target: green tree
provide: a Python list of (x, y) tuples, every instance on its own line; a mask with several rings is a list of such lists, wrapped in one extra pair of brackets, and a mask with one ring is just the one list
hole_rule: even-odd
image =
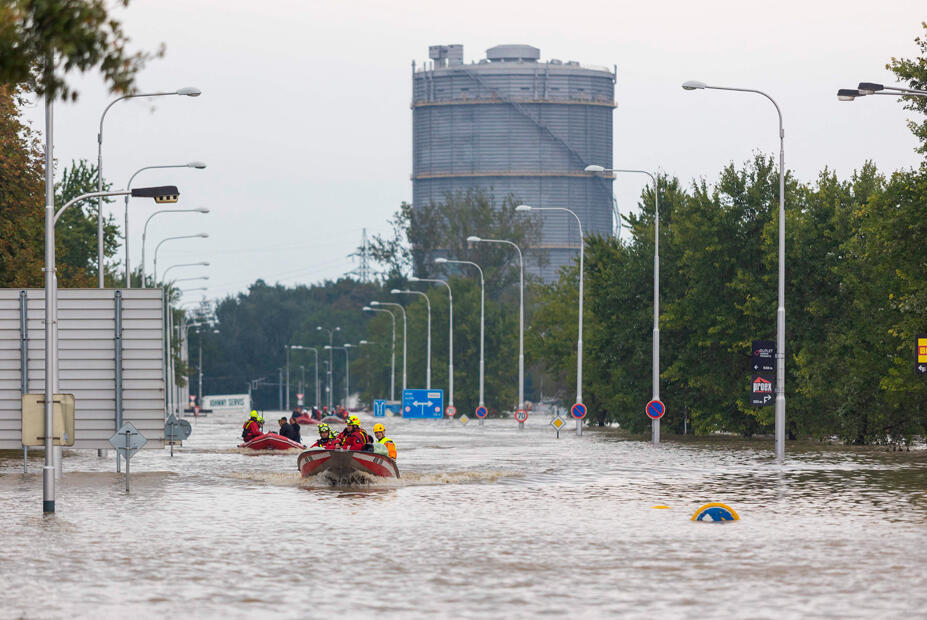
[[(927, 90), (927, 35), (923, 35), (914, 39), (920, 51), (920, 56), (912, 59), (900, 59), (893, 57), (885, 67), (893, 72), (912, 89)], [(919, 153), (927, 154), (927, 118), (919, 121), (909, 121), (908, 126), (923, 144), (918, 148)], [(927, 115), (927, 97), (908, 96), (903, 98), (906, 103), (905, 107), (910, 110), (918, 112), (922, 115)], [(927, 33), (927, 22), (922, 22), (921, 26)]]

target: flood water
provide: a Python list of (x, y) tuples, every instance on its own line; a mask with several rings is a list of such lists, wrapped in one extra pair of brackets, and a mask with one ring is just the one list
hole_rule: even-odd
[[(131, 494), (124, 493), (124, 476), (114, 473), (113, 452), (104, 460), (91, 451), (65, 452), (64, 474), (57, 487), (57, 514), (42, 516), (41, 451), (29, 458), (29, 473), (23, 475), (21, 452), (0, 452), (0, 503), (5, 524), (0, 533), (0, 617), (208, 618), (453, 617), (833, 617), (925, 617), (927, 613), (927, 450), (905, 452), (789, 444), (785, 466), (774, 463), (771, 443), (713, 439), (664, 442), (659, 448), (606, 431), (564, 432), (556, 439), (546, 416), (535, 415), (520, 433), (513, 421), (459, 422), (386, 419), (388, 432), (398, 445), (401, 480), (362, 488), (334, 488), (299, 478), (296, 453), (247, 454), (238, 449), (241, 419), (214, 417), (193, 420), (194, 434), (171, 458), (168, 451), (143, 450), (132, 459)], [(738, 511), (740, 522), (692, 523), (693, 511), (706, 502), (723, 502)], [(303, 438), (316, 434), (314, 428), (303, 426)], [(361, 415), (368, 430), (375, 420)]]

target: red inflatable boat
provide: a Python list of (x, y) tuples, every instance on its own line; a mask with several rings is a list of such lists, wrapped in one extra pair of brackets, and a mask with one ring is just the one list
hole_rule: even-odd
[(245, 448), (253, 450), (282, 450), (299, 449), (304, 450), (305, 446), (280, 435), (279, 434), (270, 432), (258, 436), (253, 439), (238, 446), (240, 448)]
[(306, 414), (301, 415), (293, 418), (297, 423), (302, 425), (304, 424), (311, 425), (318, 424), (320, 421), (313, 418)]
[(347, 483), (356, 483), (369, 481), (370, 477), (387, 478), (399, 478), (400, 474), (395, 461), (386, 455), (370, 452), (336, 449), (332, 450), (320, 449), (310, 449), (299, 455), (297, 465), (303, 478), (320, 475), (336, 482)]

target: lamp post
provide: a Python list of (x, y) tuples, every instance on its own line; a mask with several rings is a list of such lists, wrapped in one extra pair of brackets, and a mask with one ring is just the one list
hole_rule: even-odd
[[(131, 283), (130, 256), (129, 247), (129, 212), (128, 208), (129, 202), (129, 196), (125, 196), (124, 213), (124, 234), (125, 270), (126, 288), (132, 288)], [(132, 182), (137, 175), (143, 171), (153, 169), (176, 168), (184, 168), (206, 169), (206, 164), (198, 161), (194, 161), (184, 164), (162, 165), (145, 166), (139, 169), (131, 176), (126, 186), (127, 188), (131, 188)]]
[[(305, 368), (304, 364), (299, 366), (301, 374), (297, 397), (299, 402), (300, 399), (299, 394), (303, 394), (303, 399), (305, 396)], [(304, 404), (303, 403), (297, 402), (297, 406), (300, 407)]]
[(414, 276), (409, 278), (409, 281), (414, 282), (441, 283), (447, 288), (449, 296), (449, 373), (448, 382), (449, 390), (448, 405), (450, 409), (456, 412), (454, 405), (454, 381), (453, 358), (453, 297), (450, 285), (445, 280), (419, 278)]
[[(401, 312), (403, 319), (403, 361), (402, 386), (403, 392), (407, 387), (407, 316), (404, 308), (401, 304), (390, 302), (371, 301), (368, 306), (390, 306), (397, 307)], [(371, 308), (375, 310), (378, 308)]]
[[(372, 371), (370, 361), (370, 357), (368, 354), (368, 390), (372, 395), (373, 387), (373, 382), (371, 377)], [(365, 340), (360, 340), (357, 346), (364, 345), (374, 345), (379, 343), (371, 341)]]
[[(472, 266), (478, 270), (480, 278), (481, 296), (480, 329), (480, 351), (479, 374), (479, 406), (485, 406), (484, 395), (484, 374), (485, 370), (484, 355), (484, 328), (485, 306), (484, 300), (485, 296), (485, 286), (483, 270), (477, 263), (470, 261), (451, 259), (441, 257), (437, 257), (434, 262), (441, 264), (464, 264)], [(480, 417), (479, 426), (483, 426), (483, 419)]]
[[(166, 199), (161, 196), (171, 196), (174, 201), (179, 193), (176, 187), (172, 186), (139, 188), (131, 190), (101, 191), (84, 194), (69, 201), (56, 212), (54, 201), (53, 169), (49, 166), (46, 170), (45, 245), (45, 382), (44, 388), (45, 448), (45, 464), (43, 468), (43, 513), (55, 513), (55, 457), (53, 427), (54, 396), (58, 388), (57, 363), (57, 284), (55, 275), (56, 265), (55, 242), (55, 224), (65, 210), (77, 202), (88, 199), (130, 194), (134, 196), (155, 198), (156, 201)], [(51, 106), (46, 106), (46, 126), (51, 127), (52, 111)], [(50, 130), (46, 139), (46, 151), (51, 154), (52, 140)], [(121, 412), (116, 410), (117, 431), (121, 423)]]
[[(409, 294), (422, 296), (425, 300), (427, 309), (427, 333), (426, 356), (426, 389), (431, 389), (431, 310), (430, 301), (427, 294), (419, 291), (392, 289), (390, 294)], [(410, 281), (414, 280), (410, 277)]]
[(785, 430), (785, 408), (786, 404), (785, 389), (785, 198), (784, 133), (781, 109), (774, 99), (765, 92), (754, 89), (716, 86), (711, 86), (699, 81), (687, 81), (681, 86), (686, 90), (700, 90), (705, 89), (755, 93), (767, 98), (774, 106), (778, 115), (780, 148), (779, 159), (779, 181), (778, 278), (777, 339), (777, 375), (775, 417), (776, 458), (781, 463), (784, 458)]
[[(660, 263), (659, 256), (659, 188), (657, 176), (646, 170), (605, 168), (597, 165), (590, 165), (585, 168), (586, 173), (621, 173), (644, 174), (650, 177), (654, 192), (654, 285), (652, 348), (652, 400), (660, 400), (660, 351), (659, 304), (659, 267)], [(652, 424), (652, 443), (656, 444), (660, 443), (660, 419), (653, 419)]]
[(285, 410), (288, 411), (290, 410), (289, 396), (290, 392), (290, 345), (284, 345), (286, 356), (286, 385)]
[(839, 101), (852, 101), (859, 97), (874, 95), (904, 96), (927, 97), (927, 91), (923, 90), (902, 88), (903, 87), (886, 86), (877, 83), (863, 82), (859, 82), (857, 89), (839, 89), (837, 94)]
[(346, 356), (345, 366), (346, 370), (346, 397), (344, 403), (345, 410), (348, 406), (349, 380), (349, 366), (348, 351), (347, 346), (341, 346), (325, 345), (324, 348), (329, 350), (330, 354), (335, 349), (344, 351)]
[(156, 211), (148, 217), (143, 228), (142, 241), (140, 270), (141, 288), (146, 288), (145, 273), (145, 243), (148, 224), (153, 217), (161, 213), (183, 213), (188, 212), (209, 213), (209, 209), (205, 208), (198, 208), (196, 209), (169, 209)]
[[(332, 359), (332, 352), (329, 348), (329, 353), (328, 382), (329, 386), (328, 397), (328, 405), (330, 411), (333, 406), (333, 381), (332, 374), (333, 370)], [(339, 325), (331, 329), (320, 326), (317, 326), (317, 331), (324, 331), (328, 333), (330, 341), (329, 346), (330, 348), (333, 343), (333, 332), (342, 330)]]
[(290, 345), (290, 349), (303, 350), (310, 350), (314, 352), (315, 366), (315, 398), (316, 408), (320, 408), (319, 385), (319, 367), (318, 349), (314, 347), (295, 345)]
[[(578, 311), (577, 365), (576, 404), (582, 404), (582, 373), (583, 351), (583, 308), (584, 296), (583, 292), (584, 272), (584, 238), (581, 221), (577, 214), (573, 210), (562, 207), (534, 207), (527, 205), (519, 205), (514, 209), (519, 212), (544, 211), (559, 211), (568, 213), (575, 218), (578, 226), (580, 239), (579, 253), (580, 257), (579, 272)], [(581, 436), (583, 432), (583, 419), (576, 418), (576, 436)]]
[[(97, 171), (98, 177), (97, 190), (98, 204), (98, 230), (97, 234), (98, 248), (98, 274), (99, 288), (104, 288), (103, 253), (103, 231), (102, 208), (102, 197), (108, 194), (103, 193), (102, 151), (103, 137), (103, 124), (106, 114), (113, 105), (120, 101), (131, 98), (176, 95), (195, 97), (200, 95), (201, 91), (194, 87), (185, 87), (174, 91), (130, 94), (119, 97), (108, 104), (101, 115), (98, 136), (98, 167)], [(123, 195), (121, 194), (109, 194), (113, 195)]]
[(154, 263), (153, 270), (153, 280), (156, 285), (157, 281), (157, 265), (158, 251), (163, 244), (169, 241), (193, 238), (207, 238), (209, 237), (208, 233), (201, 233), (190, 235), (175, 236), (166, 238), (159, 242), (155, 249), (153, 263)]
[(365, 305), (361, 310), (372, 312), (382, 312), (387, 313), (390, 315), (392, 322), (391, 358), (390, 387), (390, 400), (395, 402), (395, 357), (396, 335), (396, 325), (395, 316), (392, 311), (384, 309), (374, 308)]
[(346, 393), (345, 408), (348, 409), (349, 407), (350, 389), (350, 373), (349, 369), (350, 367), (349, 352), (351, 348), (357, 348), (358, 345), (348, 344), (350, 343), (345, 343), (343, 347), (345, 351), (346, 359), (346, 378), (345, 382), (346, 388)]
[[(519, 354), (518, 387), (518, 405), (519, 409), (524, 409), (524, 262), (522, 252), (518, 245), (513, 242), (506, 240), (484, 239), (474, 235), (467, 238), (468, 242), (473, 243), (478, 242), (504, 244), (514, 247), (518, 253), (520, 265), (520, 300), (519, 323)], [(519, 421), (519, 429), (524, 429), (524, 423)]]

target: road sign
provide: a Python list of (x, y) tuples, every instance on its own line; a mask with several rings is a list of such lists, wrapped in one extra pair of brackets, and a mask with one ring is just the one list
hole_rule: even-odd
[(147, 439), (129, 422), (125, 422), (113, 436), (109, 438), (109, 443), (128, 460), (143, 446), (147, 443)]
[(189, 399), (191, 403), (195, 402), (197, 397), (196, 395), (189, 395)]
[(768, 374), (753, 374), (751, 381), (751, 406), (760, 407), (774, 404), (775, 380), (773, 376)]
[(459, 420), (462, 424), (466, 424), (469, 420), (469, 417), (464, 414), (459, 419)]
[(446, 412), (449, 417), (453, 417), (456, 413), (456, 408), (452, 406), (448, 406), (446, 409)]
[(558, 415), (551, 420), (550, 425), (554, 427), (558, 431), (567, 423)]
[(437, 389), (405, 389), (402, 393), (402, 417), (407, 418), (443, 418), (444, 413), (444, 395), (443, 390)]
[(386, 407), (387, 401), (384, 399), (377, 399), (373, 401), (373, 413), (374, 417), (386, 417)]
[(755, 340), (752, 342), (751, 363), (751, 369), (754, 374), (775, 372), (776, 342), (769, 340)]
[(528, 418), (528, 414), (526, 410), (522, 410), (520, 409), (515, 412), (514, 416), (516, 420), (520, 423), (524, 423)]
[(581, 420), (586, 416), (587, 412), (587, 408), (585, 404), (581, 403), (575, 403), (571, 408), (571, 415), (575, 418)]
[(297, 393), (297, 405), (299, 406), (303, 406), (304, 404), (304, 393)]
[(168, 441), (182, 441), (188, 438), (192, 432), (192, 428), (189, 422), (185, 420), (176, 418), (172, 413), (165, 424), (164, 438)]
[(658, 399), (654, 399), (647, 403), (645, 410), (646, 413), (651, 419), (656, 420), (662, 418), (666, 410), (664, 403)]
[(484, 406), (481, 405), (476, 408), (475, 413), (476, 417), (481, 418), (479, 419), (485, 418), (488, 414), (488, 409)]
[(916, 341), (915, 371), (918, 376), (922, 376), (927, 374), (927, 334), (916, 334)]

